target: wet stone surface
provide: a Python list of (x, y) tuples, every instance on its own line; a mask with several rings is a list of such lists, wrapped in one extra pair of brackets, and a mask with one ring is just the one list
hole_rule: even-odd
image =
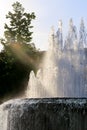
[(70, 98), (50, 98), (46, 99), (17, 99), (8, 101), (1, 105), (0, 106), (0, 130), (87, 130), (87, 99), (82, 98), (84, 99)]

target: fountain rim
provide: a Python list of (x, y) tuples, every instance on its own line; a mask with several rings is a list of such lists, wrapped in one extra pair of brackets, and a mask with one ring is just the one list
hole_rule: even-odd
[(9, 101), (4, 102), (1, 104), (0, 105), (0, 106), (5, 105), (9, 105), (14, 104), (19, 105), (17, 104), (22, 105), (26, 103), (27, 103), (31, 105), (31, 104), (35, 104), (40, 103), (41, 105), (41, 103), (45, 104), (46, 103), (61, 104), (81, 104), (79, 105), (83, 104), (87, 104), (87, 97), (50, 97), (52, 98), (48, 97), (46, 98), (22, 98), (18, 99), (20, 98), (13, 99), (7, 100)]

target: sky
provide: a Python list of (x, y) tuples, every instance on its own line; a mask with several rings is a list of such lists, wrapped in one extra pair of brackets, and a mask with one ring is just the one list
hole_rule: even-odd
[[(55, 31), (57, 31), (58, 25), (58, 20), (62, 19), (63, 23), (63, 29), (64, 33), (67, 33), (68, 23), (69, 19), (72, 18), (74, 22), (74, 23), (79, 29), (80, 20), (82, 17), (84, 18), (85, 26), (87, 26), (87, 0), (0, 0), (0, 38), (3, 37), (4, 31), (4, 23), (8, 23), (7, 22), (5, 17), (7, 13), (8, 15), (8, 11), (12, 11), (12, 4), (17, 1), (19, 1), (25, 9), (25, 11), (29, 13), (34, 12), (35, 12), (36, 18), (36, 19), (32, 21), (32, 25), (35, 27), (31, 30), (34, 32), (32, 36), (33, 38), (32, 42), (34, 42), (37, 48), (41, 50), (46, 50), (48, 46), (48, 38), (50, 30), (50, 29), (53, 25), (55, 29)], [(0, 47), (1, 49), (1, 44)]]

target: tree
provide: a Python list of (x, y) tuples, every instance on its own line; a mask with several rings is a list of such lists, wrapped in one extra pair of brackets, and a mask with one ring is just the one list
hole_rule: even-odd
[[(6, 18), (10, 20), (8, 25), (6, 24), (5, 23), (5, 28), (4, 35), (5, 33), (5, 38), (0, 39), (2, 41), (0, 41), (4, 46), (4, 50), (1, 52), (0, 53), (0, 90), (0, 99), (9, 96), (7, 97), (12, 97), (19, 93), (20, 96), (20, 93), (26, 88), (29, 78), (29, 74), (31, 70), (35, 70), (33, 71), (36, 72), (39, 66), (40, 60), (41, 60), (43, 56), (43, 52), (38, 51), (35, 46), (34, 44), (25, 44), (30, 42), (32, 38), (32, 32), (29, 30), (34, 26), (31, 26), (31, 21), (36, 18), (34, 13), (26, 13), (25, 14), (24, 9), (22, 6), (19, 2), (17, 2), (12, 5), (13, 6), (13, 10), (12, 12), (8, 12), (8, 15), (6, 15)], [(12, 43), (18, 43), (16, 44), (10, 44)]]
[[(31, 26), (31, 22), (34, 18), (35, 20), (35, 15), (33, 11), (30, 15), (30, 13), (26, 13), (25, 10), (19, 2), (15, 2), (12, 6), (13, 8), (13, 12), (10, 12), (10, 10), (6, 16), (6, 18), (10, 20), (9, 22), (11, 23), (8, 25), (5, 23), (5, 28), (4, 26), (5, 30), (4, 33), (7, 45), (9, 42), (9, 44), (12, 43), (30, 43), (30, 42), (32, 38), (32, 32), (29, 30), (34, 26)], [(2, 41), (3, 43), (3, 40)]]

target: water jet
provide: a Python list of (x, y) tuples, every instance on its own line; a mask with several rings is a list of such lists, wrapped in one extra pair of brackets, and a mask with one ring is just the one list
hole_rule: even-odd
[(75, 25), (73, 23), (72, 19), (70, 19), (69, 26), (69, 30), (65, 40), (63, 39), (62, 26), (62, 22), (60, 19), (59, 22), (58, 29), (56, 33), (55, 34), (54, 30), (52, 26), (51, 32), (49, 38), (49, 47), (46, 55), (43, 64), (42, 68), (38, 71), (36, 77), (33, 71), (30, 73), (30, 77), (27, 89), (26, 94), (27, 97), (34, 98), (61, 97), (86, 97), (87, 95), (86, 90), (87, 90), (86, 73), (86, 60), (85, 52), (84, 48), (86, 48), (87, 42), (87, 37), (84, 25), (84, 21), (82, 19), (81, 21), (79, 33), (79, 35), (77, 35), (77, 29)]
[(63, 38), (62, 27), (62, 22), (60, 19), (58, 27), (58, 31), (55, 33), (53, 28), (52, 28), (49, 40), (49, 46), (43, 65), (38, 71), (36, 76), (32, 70), (29, 77), (29, 81), (27, 89), (25, 93), (25, 99), (19, 99), (11, 100), (0, 105), (0, 130), (87, 130), (87, 86), (86, 71), (86, 58), (84, 48), (86, 48), (87, 44), (86, 32), (85, 29), (83, 20), (81, 20), (79, 35), (77, 35), (77, 31), (76, 27), (73, 23), (72, 18), (69, 23), (69, 30), (65, 40), (65, 42)]

